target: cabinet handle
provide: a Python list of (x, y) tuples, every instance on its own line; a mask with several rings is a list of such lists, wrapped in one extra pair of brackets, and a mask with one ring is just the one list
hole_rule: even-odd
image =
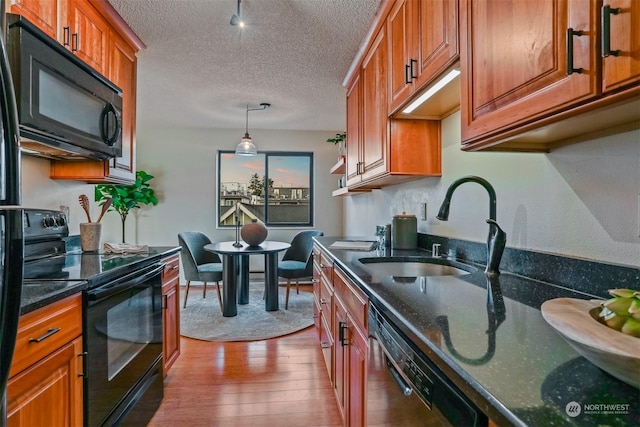
[(168, 307), (168, 295), (164, 294), (166, 295), (162, 295), (162, 309), (167, 309)]
[(312, 278), (311, 282), (313, 283), (311, 284), (319, 283), (319, 279), (314, 278)]
[(76, 52), (80, 50), (79, 42), (80, 42), (78, 33), (73, 33), (71, 36), (72, 40), (72, 44), (71, 45), (72, 49), (70, 49), (74, 52)]
[(79, 373), (78, 376), (87, 378), (87, 352), (84, 352), (77, 355), (77, 357), (82, 357), (82, 363), (83, 369), (82, 367), (83, 372)]
[(62, 329), (58, 328), (51, 328), (45, 334), (38, 338), (31, 338), (30, 337), (29, 342), (33, 342), (38, 343), (48, 338), (57, 333)]
[(326, 348), (330, 348), (330, 344), (327, 342), (321, 342), (321, 348), (325, 349)]
[(348, 346), (347, 335), (348, 330), (346, 322), (339, 322), (339, 340), (342, 346)]
[(583, 35), (583, 31), (579, 30), (573, 30), (573, 28), (567, 28), (567, 39), (566, 43), (567, 43), (566, 49), (567, 61), (567, 75), (572, 75), (570, 74), (576, 73), (580, 74), (583, 72), (583, 68), (574, 68), (573, 57), (573, 36), (578, 36), (579, 37)]
[(601, 35), (602, 57), (613, 56), (618, 56), (620, 52), (619, 50), (611, 50), (610, 41), (610, 18), (611, 14), (616, 15), (620, 12), (620, 8), (611, 8), (608, 4), (602, 7), (601, 21), (602, 31)]
[(323, 305), (327, 304), (327, 302), (325, 298), (321, 298), (320, 300), (320, 304)]
[(65, 46), (69, 46), (70, 44), (70, 28), (69, 26), (65, 26), (63, 29), (63, 45)]
[(417, 77), (416, 73), (415, 75), (414, 65), (417, 65), (417, 60), (413, 59), (411, 59), (410, 62), (410, 78), (412, 79), (416, 79)]
[(409, 84), (411, 83), (410, 68), (411, 68), (410, 65), (405, 65), (405, 84)]

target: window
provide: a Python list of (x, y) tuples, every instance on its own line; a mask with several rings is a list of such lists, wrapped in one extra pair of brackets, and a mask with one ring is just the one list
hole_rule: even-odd
[(313, 152), (260, 152), (255, 157), (236, 156), (234, 152), (219, 150), (218, 158), (218, 227), (233, 227), (238, 217), (241, 226), (255, 218), (269, 226), (313, 226)]

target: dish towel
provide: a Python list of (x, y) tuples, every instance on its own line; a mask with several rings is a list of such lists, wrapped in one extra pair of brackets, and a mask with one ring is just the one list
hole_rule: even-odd
[(142, 253), (148, 253), (149, 251), (148, 245), (142, 245), (122, 243), (109, 243), (105, 242), (103, 245), (103, 249), (105, 253), (123, 254)]

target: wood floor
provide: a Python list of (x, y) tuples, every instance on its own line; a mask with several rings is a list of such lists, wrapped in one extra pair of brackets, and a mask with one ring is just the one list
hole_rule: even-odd
[(165, 379), (165, 396), (162, 404), (149, 424), (150, 427), (243, 426), (259, 427), (340, 426), (341, 421), (318, 341), (316, 329), (312, 327), (284, 337), (263, 341), (218, 343), (181, 338), (181, 354)]

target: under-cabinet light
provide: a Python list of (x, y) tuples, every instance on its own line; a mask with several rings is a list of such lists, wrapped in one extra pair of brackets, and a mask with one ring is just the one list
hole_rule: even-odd
[(443, 88), (460, 74), (460, 70), (456, 69), (453, 69), (414, 101), (405, 108), (402, 112), (407, 114), (412, 112), (418, 107), (426, 101)]

